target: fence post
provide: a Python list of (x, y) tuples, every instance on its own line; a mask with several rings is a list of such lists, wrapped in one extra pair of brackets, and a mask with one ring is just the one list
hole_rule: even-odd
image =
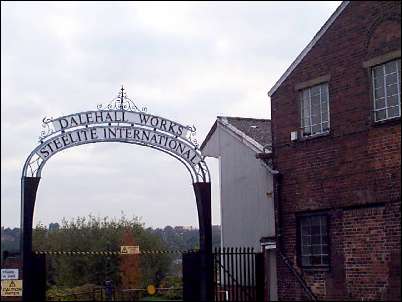
[(256, 253), (255, 256), (256, 256), (255, 260), (256, 272), (256, 300), (259, 301), (264, 301), (264, 281), (265, 277), (264, 262), (263, 253)]
[(35, 278), (30, 282), (33, 286), (32, 291), (32, 299), (38, 301), (45, 301), (46, 299), (46, 284), (47, 280), (46, 273), (46, 255), (40, 255), (32, 254), (32, 263), (31, 265), (35, 274)]
[(201, 254), (200, 252), (191, 252), (187, 253), (183, 253), (183, 257), (183, 300), (188, 302), (193, 301), (201, 301), (201, 288), (200, 284), (201, 270), (201, 266), (200, 262)]

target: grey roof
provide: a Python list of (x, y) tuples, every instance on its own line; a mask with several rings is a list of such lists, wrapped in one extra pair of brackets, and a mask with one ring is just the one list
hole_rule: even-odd
[(231, 125), (235, 127), (239, 130), (259, 143), (263, 146), (272, 144), (271, 127), (271, 120), (265, 119), (244, 118), (240, 117), (225, 117)]
[(229, 124), (249, 137), (264, 147), (266, 145), (272, 145), (271, 126), (271, 120), (265, 119), (246, 118), (238, 117), (234, 117), (218, 116), (216, 120), (210, 130), (200, 147), (202, 151), (215, 131), (217, 127), (217, 123), (219, 120), (226, 119)]

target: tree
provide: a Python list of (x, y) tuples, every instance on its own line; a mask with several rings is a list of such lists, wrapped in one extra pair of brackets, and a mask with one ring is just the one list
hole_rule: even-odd
[[(52, 232), (39, 223), (33, 231), (33, 250), (64, 251), (119, 251), (123, 240), (129, 245), (137, 244), (145, 250), (154, 249), (166, 249), (166, 246), (160, 238), (148, 230), (144, 230), (144, 225), (135, 217), (129, 220), (124, 216), (117, 220), (113, 219), (96, 217), (90, 215), (86, 217), (79, 217), (68, 221), (64, 219), (59, 227), (52, 227)], [(122, 258), (117, 255), (79, 255), (71, 256), (65, 255), (52, 256), (48, 255), (47, 260), (48, 287), (55, 286), (69, 288), (81, 286), (88, 284), (103, 285), (105, 280), (109, 279), (117, 286), (121, 286), (123, 281), (120, 271), (121, 265)], [(137, 256), (138, 278), (134, 286), (143, 287), (155, 281), (157, 271), (168, 272), (170, 260), (168, 254), (160, 255), (146, 255)], [(127, 237), (123, 238), (126, 231), (132, 238)], [(122, 263), (123, 267), (132, 265)]]

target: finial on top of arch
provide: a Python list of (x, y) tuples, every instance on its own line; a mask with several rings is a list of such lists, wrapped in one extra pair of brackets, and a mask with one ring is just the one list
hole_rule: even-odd
[(125, 89), (123, 85), (122, 85), (119, 92), (118, 96), (113, 99), (112, 100), (109, 104), (105, 105), (106, 104), (98, 104), (97, 107), (98, 110), (125, 110), (137, 112), (147, 112), (147, 107), (142, 107), (141, 111), (134, 102), (134, 101), (127, 97), (126, 89)]
[(121, 102), (120, 106), (121, 104), (121, 109), (124, 109), (122, 105), (124, 100), (125, 92), (124, 94), (124, 89), (123, 84), (120, 90), (121, 91), (120, 98)]

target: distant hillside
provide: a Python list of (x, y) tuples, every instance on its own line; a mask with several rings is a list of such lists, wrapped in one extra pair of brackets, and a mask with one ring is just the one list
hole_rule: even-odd
[[(149, 231), (155, 234), (159, 237), (165, 242), (169, 249), (174, 250), (186, 250), (199, 248), (199, 230), (195, 228), (190, 228), (179, 226), (173, 227), (167, 226), (163, 229), (158, 228), (156, 229), (148, 228)], [(220, 226), (215, 224), (212, 228), (212, 242), (213, 248), (220, 246)]]

